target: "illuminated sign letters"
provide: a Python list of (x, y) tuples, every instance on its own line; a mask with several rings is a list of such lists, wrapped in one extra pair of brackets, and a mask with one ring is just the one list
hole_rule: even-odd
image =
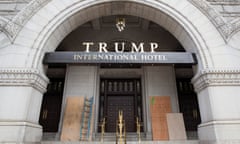
[[(85, 52), (89, 53), (92, 46), (97, 45), (98, 45), (98, 52), (102, 53), (103, 52), (109, 52), (108, 49), (108, 44), (105, 42), (100, 42), (96, 44), (93, 42), (83, 42), (82, 44), (85, 48)], [(133, 43), (135, 42), (131, 42), (131, 52), (133, 53), (138, 52), (142, 53), (145, 52), (144, 47), (146, 44), (143, 42), (138, 43), (140, 44)], [(124, 52), (126, 47), (126, 43), (124, 42), (114, 42), (114, 49), (116, 53), (122, 53)], [(147, 45), (150, 46), (150, 52), (155, 52), (155, 51), (158, 47), (158, 43), (154, 42), (151, 42)]]
[(54, 52), (46, 53), (44, 59), (43, 64), (55, 64), (78, 63), (89, 64), (112, 63), (126, 63), (149, 64), (159, 63), (166, 64), (197, 64), (194, 54), (186, 52), (156, 52), (157, 49), (159, 49), (158, 43), (154, 42), (147, 43), (141, 42), (137, 44), (133, 42), (130, 43), (130, 45), (123, 42), (115, 42), (111, 47), (105, 42), (100, 42), (96, 43), (92, 42), (83, 42), (81, 48), (84, 51), (76, 51), (58, 52)]

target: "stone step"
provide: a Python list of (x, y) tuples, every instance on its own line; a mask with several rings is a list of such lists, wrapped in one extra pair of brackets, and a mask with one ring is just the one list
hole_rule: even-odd
[[(116, 133), (105, 133), (104, 137), (104, 141), (115, 141), (116, 139)], [(135, 133), (127, 133), (127, 138), (126, 136), (127, 140), (128, 141), (137, 141), (138, 139), (138, 135)], [(100, 141), (101, 139), (101, 134), (99, 133), (95, 135), (95, 139), (96, 141)], [(141, 140), (146, 141), (145, 137), (146, 137), (144, 133), (141, 133)]]
[[(196, 140), (189, 140), (185, 141), (141, 141), (141, 144), (198, 144), (200, 143)], [(99, 142), (87, 142), (83, 141), (73, 142), (68, 142), (52, 141), (42, 141), (41, 144), (102, 144), (102, 143), (98, 141)], [(138, 141), (130, 141), (128, 142), (126, 143), (128, 144), (139, 144)], [(116, 144), (116, 142), (114, 141), (110, 141), (112, 142), (102, 142), (105, 144)]]

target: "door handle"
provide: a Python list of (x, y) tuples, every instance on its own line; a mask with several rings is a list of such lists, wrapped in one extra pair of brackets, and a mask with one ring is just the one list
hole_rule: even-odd
[(42, 119), (45, 120), (47, 119), (48, 114), (48, 110), (47, 109), (43, 111)]
[(196, 119), (198, 118), (198, 113), (196, 109), (195, 108), (192, 112), (193, 114), (193, 118)]

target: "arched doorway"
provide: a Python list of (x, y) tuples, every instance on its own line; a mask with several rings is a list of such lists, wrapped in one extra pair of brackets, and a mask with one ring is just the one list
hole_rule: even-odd
[[(181, 17), (177, 18), (177, 9), (171, 9), (169, 10), (164, 7), (167, 6), (163, 3), (153, 3), (141, 2), (137, 3), (129, 1), (130, 2), (112, 2), (108, 3), (107, 1), (103, 2), (96, 1), (95, 3), (87, 3), (81, 7), (78, 5), (74, 6), (80, 8), (80, 12), (77, 8), (71, 11), (70, 8), (64, 9), (69, 16), (58, 14), (60, 20), (52, 21), (51, 26), (49, 23), (49, 30), (46, 30), (47, 26), (41, 35), (45, 35), (44, 39), (39, 35), (36, 39), (42, 39), (33, 45), (33, 47), (47, 47), (46, 51), (51, 51), (56, 49), (58, 45), (65, 36), (80, 25), (88, 21), (102, 16), (115, 15), (131, 15), (140, 17), (154, 22), (161, 26), (174, 35), (187, 51), (196, 53), (199, 60), (199, 67), (208, 67), (212, 65), (211, 56), (204, 51), (202, 51), (200, 47), (208, 49), (208, 47), (205, 41), (201, 41), (202, 35), (200, 39), (197, 39), (198, 35), (200, 34), (197, 29), (188, 25), (189, 21), (180, 16)], [(34, 59), (33, 67), (41, 66), (41, 60)], [(160, 8), (156, 8), (154, 4), (158, 4)], [(191, 5), (189, 2), (183, 2), (187, 5)], [(43, 52), (39, 58), (43, 57), (44, 53)], [(99, 15), (95, 15), (98, 10)], [(50, 28), (54, 25), (55, 29)], [(51, 37), (46, 38), (47, 35)], [(195, 8), (192, 5), (191, 8)], [(88, 15), (84, 14), (88, 12)], [(172, 25), (168, 25), (169, 22)], [(44, 45), (39, 44), (41, 43), (44, 44)], [(56, 20), (58, 17), (55, 17)], [(119, 7), (116, 9), (114, 8)]]
[[(176, 21), (171, 18), (168, 19), (167, 15), (163, 13), (164, 14), (159, 15), (158, 19), (159, 18), (167, 18), (164, 20), (166, 20), (171, 23), (173, 27), (172, 32), (173, 30), (172, 34), (176, 34), (177, 35), (181, 34), (183, 36), (179, 39), (180, 43), (181, 41), (185, 41), (186, 42), (181, 42), (184, 44), (188, 51), (196, 53), (194, 49), (191, 49), (191, 47), (195, 47), (197, 46), (193, 43), (192, 38), (188, 38), (189, 34), (185, 33), (184, 29), (180, 26), (182, 25), (174, 24), (172, 24)], [(57, 43), (56, 42), (55, 44), (59, 43), (59, 40), (60, 42), (62, 38), (58, 39), (57, 37), (59, 36), (58, 33), (63, 30), (65, 29), (62, 26), (63, 29), (61, 30), (60, 30), (61, 28), (56, 29), (53, 35), (55, 35), (56, 36), (52, 37)], [(66, 26), (65, 30), (70, 28), (71, 29), (73, 28), (67, 26), (68, 25), (72, 23), (73, 26), (75, 24), (73, 23), (76, 15), (75, 15), (65, 23), (62, 24)], [(120, 3), (115, 3), (113, 4), (105, 6), (96, 5), (100, 7), (99, 11), (100, 9), (104, 7), (105, 8), (109, 6), (110, 6), (110, 10), (111, 9), (118, 5)], [(125, 14), (125, 9), (124, 8), (116, 12), (111, 12), (109, 13), (121, 14)], [(155, 10), (152, 11), (148, 11), (152, 14), (149, 15), (157, 15)], [(86, 12), (91, 13), (92, 9), (90, 8), (88, 9), (87, 7)], [(147, 19), (149, 19), (149, 17), (143, 16), (143, 13), (140, 13), (141, 17), (143, 17)], [(124, 3), (122, 6), (123, 7), (128, 6), (128, 3)], [(157, 24), (163, 25), (167, 25), (167, 21), (166, 23), (159, 23)], [(132, 11), (133, 15), (138, 15), (136, 12)], [(133, 3), (130, 3), (131, 7), (135, 7)], [(78, 16), (82, 18), (82, 16), (85, 16), (80, 14)], [(78, 19), (80, 23), (81, 20), (83, 24), (83, 22), (82, 19)], [(202, 64), (200, 59), (199, 67)], [(156, 19), (156, 17), (154, 17), (155, 20), (152, 20), (157, 22)], [(87, 18), (86, 18), (85, 22), (86, 21), (91, 18)], [(167, 30), (171, 30), (167, 27), (163, 26), (163, 27), (169, 29)], [(199, 56), (198, 54), (202, 53), (198, 51), (197, 54)], [(144, 9), (144, 7), (140, 7), (140, 9)], [(207, 58), (204, 56), (203, 55), (203, 59)], [(207, 63), (206, 63), (202, 65), (208, 65)], [(48, 41), (52, 41), (50, 38)], [(204, 45), (207, 46), (203, 43), (202, 43), (204, 47)], [(34, 64), (36, 64), (40, 62), (40, 61), (36, 63)], [(92, 18), (95, 18), (94, 15)], [(208, 56), (207, 56), (208, 59), (210, 57)], [(105, 12), (108, 13), (108, 11)], [(56, 45), (55, 46), (52, 47), (56, 47)], [(107, 15), (109, 14), (104, 14)], [(72, 22), (70, 21), (73, 20)], [(98, 9), (97, 7), (96, 9)], [(184, 33), (186, 34), (183, 34)]]
[[(99, 126), (103, 118), (107, 119), (106, 129), (106, 133), (113, 136), (115, 131), (117, 115), (119, 109), (123, 109), (126, 118), (128, 118), (126, 121), (127, 132), (130, 133), (136, 132), (135, 121), (138, 116), (142, 124), (142, 132), (146, 135), (152, 135), (151, 117), (149, 105), (149, 96), (169, 96), (171, 111), (175, 113), (183, 112), (188, 135), (191, 138), (197, 139), (197, 126), (200, 122), (199, 110), (196, 95), (190, 82), (193, 75), (192, 68), (192, 64), (158, 64), (150, 63), (146, 64), (140, 63), (106, 63), (102, 63), (93, 63), (88, 65), (84, 64), (63, 64), (50, 63), (47, 74), (51, 81), (55, 81), (59, 69), (67, 74), (60, 76), (65, 82), (65, 92), (60, 95), (64, 97), (63, 103), (62, 118), (58, 115), (55, 123), (58, 123), (60, 118), (59, 130), (55, 130), (60, 137), (64, 123), (64, 112), (66, 108), (66, 100), (71, 96), (93, 96), (95, 100), (96, 106), (95, 111), (96, 111), (94, 123), (95, 123), (93, 132), (98, 136), (100, 131)], [(113, 15), (92, 20), (79, 27), (67, 36), (60, 44), (56, 50), (57, 52), (78, 51), (86, 51), (84, 43), (89, 42), (95, 43), (102, 42), (107, 42), (108, 46), (107, 48), (108, 52), (115, 51), (114, 42), (125, 42), (124, 52), (131, 52), (131, 42), (139, 43), (144, 42), (147, 46), (143, 47), (145, 52), (151, 52), (148, 42), (156, 42), (160, 46), (154, 50), (157, 52), (186, 52), (181, 44), (167, 31), (154, 22), (138, 17), (126, 15)], [(119, 32), (115, 25), (117, 17), (124, 17), (126, 24), (125, 31)], [(97, 44), (92, 44), (87, 51), (97, 52), (99, 48)], [(89, 84), (83, 77), (89, 77)], [(61, 111), (58, 107), (55, 111)], [(51, 130), (47, 130), (44, 132), (51, 132)], [(88, 87), (83, 86), (84, 82)], [(47, 124), (43, 127), (49, 127)], [(125, 103), (129, 103), (128, 107)], [(146, 139), (145, 135), (142, 139)], [(40, 115), (40, 120), (43, 118)], [(137, 137), (132, 134), (132, 137)], [(109, 139), (114, 139), (109, 136)], [(54, 123), (49, 121), (48, 123)]]

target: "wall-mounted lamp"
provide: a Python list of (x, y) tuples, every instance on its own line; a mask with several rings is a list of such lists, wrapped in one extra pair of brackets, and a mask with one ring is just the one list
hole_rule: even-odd
[(123, 31), (126, 25), (125, 20), (125, 18), (117, 18), (116, 21), (116, 26), (119, 32)]

